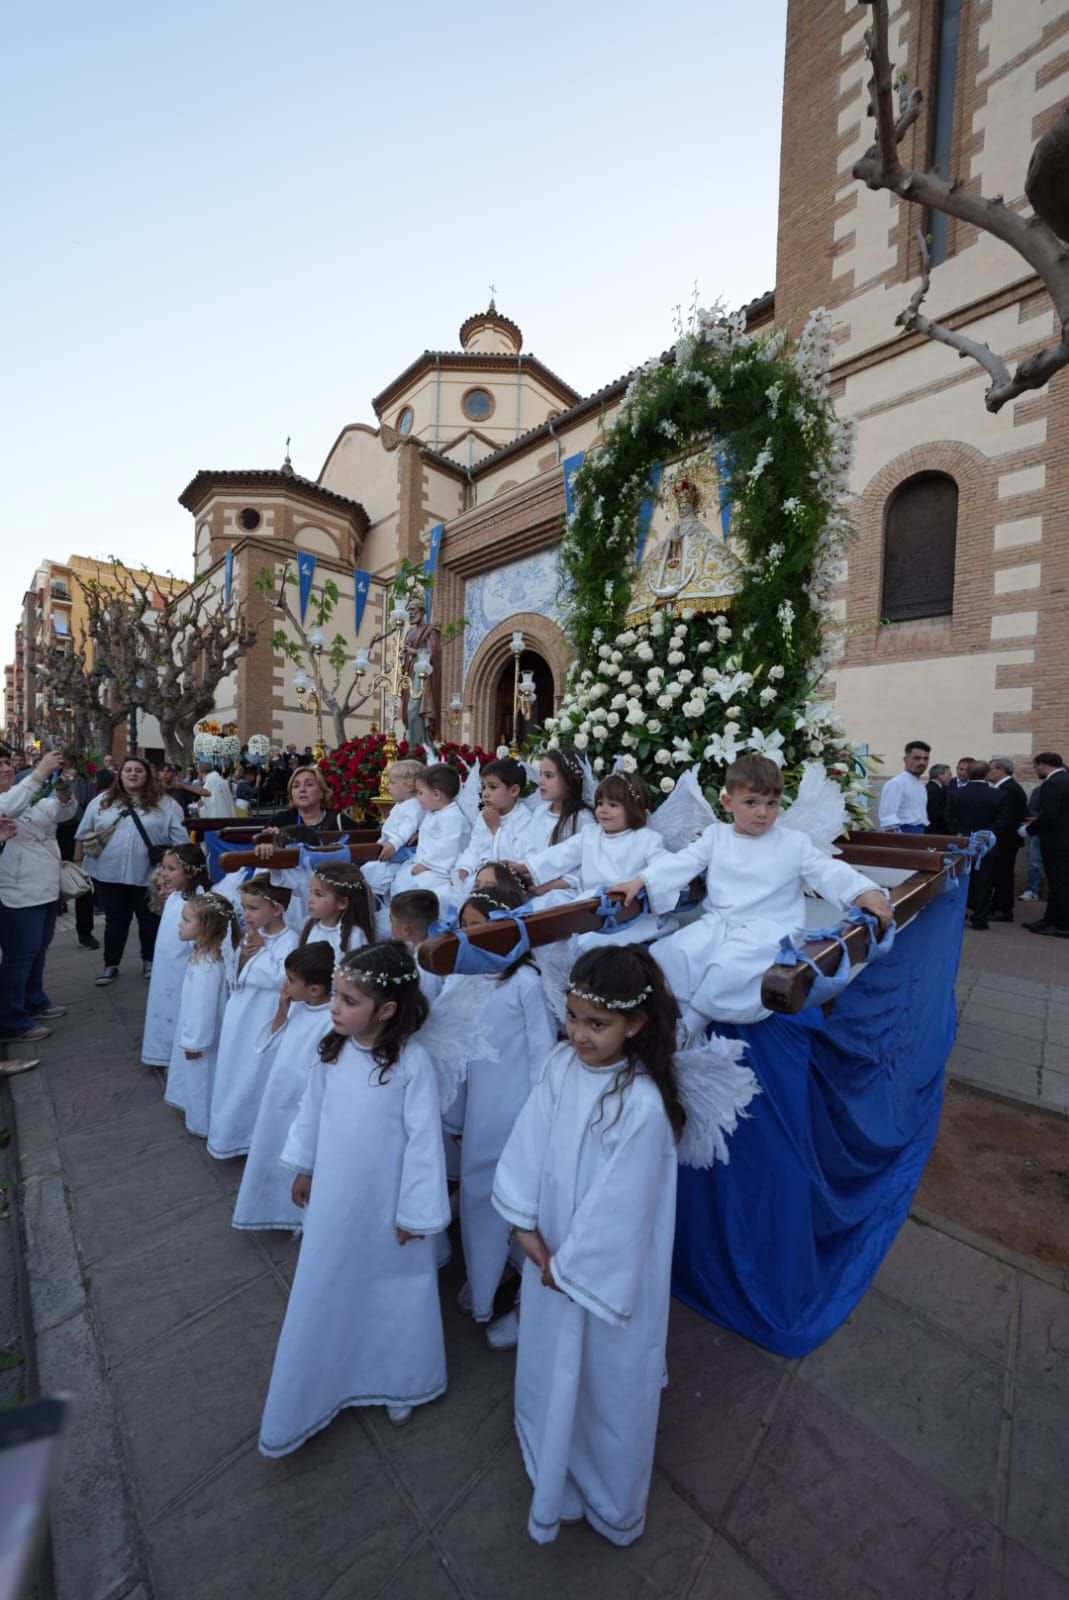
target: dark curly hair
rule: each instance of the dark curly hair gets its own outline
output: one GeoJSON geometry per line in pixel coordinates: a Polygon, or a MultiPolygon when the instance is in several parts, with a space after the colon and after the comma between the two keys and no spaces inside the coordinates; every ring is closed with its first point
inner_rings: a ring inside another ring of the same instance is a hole
{"type": "MultiPolygon", "coordinates": [[[[383,1022],[371,1056],[379,1070],[378,1081],[383,1084],[396,1063],[407,1040],[421,1028],[429,1013],[429,1007],[421,988],[415,958],[405,943],[389,939],[348,953],[335,968],[335,977],[344,976],[352,981],[381,1007],[386,1001],[393,1001],[397,1009],[383,1022]]],[[[339,1058],[347,1037],[333,1029],[319,1043],[319,1055],[324,1062],[333,1063],[339,1058]]]]}
{"type": "Polygon", "coordinates": [[[617,1121],[622,1111],[623,1092],[640,1071],[652,1079],[659,1091],[677,1143],[686,1123],[686,1114],[679,1099],[673,1067],[680,1010],[660,968],[651,955],[637,944],[622,947],[598,946],[579,957],[569,974],[568,989],[598,996],[614,1014],[625,1012],[644,1018],[642,1026],[632,1038],[625,1041],[626,1062],[617,1069],[612,1082],[601,1097],[598,1122],[604,1114],[610,1097],[616,1096],[619,1102],[610,1126],[617,1121]]]}
{"type": "MultiPolygon", "coordinates": [[[[371,889],[358,866],[346,862],[325,860],[321,865],[312,868],[311,876],[319,877],[327,888],[346,903],[339,920],[341,951],[347,952],[354,928],[358,928],[363,934],[366,943],[371,943],[375,936],[375,919],[374,902],[371,889]]],[[[316,919],[309,917],[305,923],[300,936],[300,943],[303,947],[317,924],[316,919]]]]}

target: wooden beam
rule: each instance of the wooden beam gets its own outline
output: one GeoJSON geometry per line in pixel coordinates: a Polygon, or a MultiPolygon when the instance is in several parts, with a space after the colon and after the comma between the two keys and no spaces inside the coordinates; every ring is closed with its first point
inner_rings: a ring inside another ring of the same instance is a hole
{"type": "MultiPolygon", "coordinates": [[[[316,846],[306,845],[302,847],[275,847],[269,857],[260,858],[251,850],[238,849],[221,853],[218,864],[224,873],[247,867],[253,867],[267,872],[275,868],[291,868],[300,865],[301,849],[314,852],[316,846]]],[[[349,862],[359,865],[378,860],[380,856],[380,842],[377,836],[373,839],[349,845],[349,862]]],[[[335,847],[327,846],[324,853],[332,854],[335,847]]]]}
{"type": "MultiPolygon", "coordinates": [[[[597,913],[598,899],[592,897],[527,915],[524,920],[531,946],[536,948],[565,939],[571,935],[598,931],[603,927],[602,919],[597,913]]],[[[418,949],[418,960],[426,970],[446,976],[454,971],[459,941],[454,933],[442,933],[424,942],[418,949]]],[[[507,953],[516,943],[516,926],[511,919],[480,926],[469,934],[468,939],[473,946],[499,954],[507,953]]],[[[616,903],[618,922],[626,923],[644,914],[644,908],[638,901],[624,908],[622,896],[609,896],[616,903]]]]}

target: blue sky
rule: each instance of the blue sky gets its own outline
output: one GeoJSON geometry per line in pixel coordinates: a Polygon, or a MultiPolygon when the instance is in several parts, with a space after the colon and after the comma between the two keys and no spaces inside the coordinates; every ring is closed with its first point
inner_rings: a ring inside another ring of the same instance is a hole
{"type": "Polygon", "coordinates": [[[193,523],[175,499],[197,468],[278,466],[289,434],[296,470],[314,477],[344,423],[374,420],[369,399],[424,348],[456,348],[459,322],[485,305],[493,281],[499,308],[524,328],[525,346],[585,393],[671,343],[673,308],[693,295],[734,306],[773,286],[785,0],[544,1],[537,7],[308,1],[190,0],[182,6],[107,0],[97,6],[62,3],[8,10],[0,82],[6,159],[0,181],[8,243],[0,261],[4,315],[0,418],[6,473],[4,546],[8,576],[0,602],[0,663],[9,659],[22,593],[42,557],[113,555],[191,576],[193,523]]]}

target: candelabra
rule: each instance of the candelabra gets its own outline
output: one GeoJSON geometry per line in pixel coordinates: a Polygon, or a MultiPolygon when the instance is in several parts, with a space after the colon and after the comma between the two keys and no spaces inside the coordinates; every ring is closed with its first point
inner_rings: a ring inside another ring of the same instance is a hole
{"type": "Polygon", "coordinates": [[[452,727],[456,727],[460,720],[461,714],[463,710],[463,700],[462,696],[459,692],[455,692],[450,699],[448,707],[448,719],[452,727]]]}
{"type": "MultiPolygon", "coordinates": [[[[387,772],[397,755],[397,743],[394,730],[404,692],[413,688],[412,676],[404,670],[404,635],[410,620],[404,601],[396,598],[388,617],[388,631],[384,649],[385,665],[372,678],[370,687],[385,689],[387,699],[386,732],[383,750],[383,764],[377,803],[390,803],[387,772]]],[[[413,666],[413,672],[421,687],[434,670],[429,651],[425,646],[418,651],[413,666]]],[[[358,681],[372,668],[368,649],[359,649],[351,664],[358,681]]]]}
{"type": "Polygon", "coordinates": [[[532,671],[524,671],[521,677],[520,658],[525,646],[522,630],[514,630],[511,637],[510,646],[514,662],[513,699],[511,756],[516,759],[519,754],[519,724],[521,711],[525,721],[529,718],[536,696],[536,690],[532,671]]]}
{"type": "Polygon", "coordinates": [[[317,761],[323,759],[326,753],[323,738],[323,714],[322,658],[325,648],[325,637],[321,627],[315,625],[308,634],[308,643],[314,671],[311,677],[302,666],[295,674],[293,683],[299,706],[304,711],[314,712],[316,721],[316,739],[314,754],[317,761]]]}

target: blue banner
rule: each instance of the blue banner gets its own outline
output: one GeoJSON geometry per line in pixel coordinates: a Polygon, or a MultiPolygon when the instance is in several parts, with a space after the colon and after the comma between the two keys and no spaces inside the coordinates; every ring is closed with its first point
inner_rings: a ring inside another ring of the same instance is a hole
{"type": "Polygon", "coordinates": [[[308,601],[311,591],[316,564],[316,558],[314,554],[298,551],[299,599],[299,612],[300,620],[303,625],[308,601]]]}
{"type": "Polygon", "coordinates": [[[370,573],[359,569],[354,569],[355,615],[355,632],[358,636],[360,630],[370,586],[370,573]]]}
{"type": "Polygon", "coordinates": [[[649,472],[649,493],[640,505],[637,523],[636,554],[636,565],[640,564],[656,504],[656,496],[663,470],[662,465],[657,464],[649,472]]]}
{"type": "Polygon", "coordinates": [[[232,599],[234,550],[230,548],[224,553],[224,607],[229,608],[232,599]]]}
{"type": "MultiPolygon", "coordinates": [[[[444,531],[444,523],[440,522],[431,529],[428,553],[424,563],[424,573],[432,577],[435,570],[444,531]]],[[[426,619],[430,619],[432,591],[429,585],[425,589],[424,601],[426,619]]]]}
{"type": "Polygon", "coordinates": [[[732,505],[731,496],[731,479],[734,463],[732,457],[722,446],[718,440],[715,447],[715,456],[718,475],[720,500],[719,505],[723,541],[727,541],[729,535],[732,505]]]}
{"type": "Polygon", "coordinates": [[[583,464],[583,451],[579,451],[578,456],[569,456],[563,467],[565,471],[565,517],[571,517],[576,508],[575,495],[575,475],[583,464]]]}

